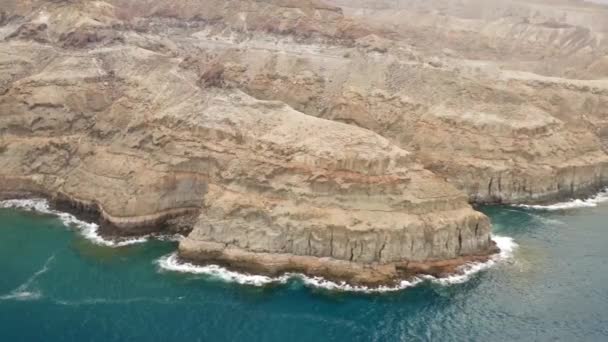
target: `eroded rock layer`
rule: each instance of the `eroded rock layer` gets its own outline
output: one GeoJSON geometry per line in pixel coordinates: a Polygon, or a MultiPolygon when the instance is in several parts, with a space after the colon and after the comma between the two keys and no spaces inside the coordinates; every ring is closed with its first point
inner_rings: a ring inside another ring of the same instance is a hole
{"type": "Polygon", "coordinates": [[[456,6],[450,1],[291,1],[287,0],[191,1],[130,0],[84,1],[0,0],[0,191],[5,195],[41,194],[78,209],[94,213],[118,234],[136,234],[174,224],[193,229],[180,244],[181,257],[202,262],[222,262],[232,267],[274,274],[297,271],[370,284],[384,283],[419,272],[439,274],[469,260],[479,260],[494,251],[487,217],[473,210],[467,202],[531,202],[584,194],[605,185],[608,157],[604,150],[608,93],[605,33],[608,11],[602,6],[573,1],[554,3],[467,0],[456,6]]]}
{"type": "MultiPolygon", "coordinates": [[[[237,262],[242,256],[227,251],[240,250],[250,258],[244,265],[253,265],[270,255],[284,255],[281,270],[298,269],[308,272],[340,277],[344,269],[376,269],[390,263],[450,259],[492,252],[488,218],[470,208],[463,194],[416,162],[412,155],[371,131],[306,115],[281,102],[260,101],[236,89],[224,89],[204,82],[214,82],[212,70],[203,79],[183,58],[124,43],[124,39],[107,41],[84,39],[93,46],[83,49],[58,44],[70,35],[51,25],[41,29],[48,38],[38,41],[16,34],[2,42],[2,65],[4,90],[0,100],[2,191],[42,193],[98,213],[122,233],[137,233],[179,215],[199,213],[193,231],[180,245],[181,254],[195,260],[237,262]],[[324,270],[308,269],[312,261],[324,270]]],[[[73,4],[53,4],[48,10],[48,23],[57,20],[52,9],[65,17],[86,15],[92,9],[73,4]]],[[[356,281],[385,282],[398,276],[395,266],[382,278],[366,276],[356,281]]],[[[353,270],[344,277],[350,279],[367,273],[353,270]]]]}

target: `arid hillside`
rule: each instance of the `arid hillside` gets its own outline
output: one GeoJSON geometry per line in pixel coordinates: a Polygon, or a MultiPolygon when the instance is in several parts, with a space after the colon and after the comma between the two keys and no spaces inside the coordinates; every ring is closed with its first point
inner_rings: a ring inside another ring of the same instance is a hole
{"type": "Polygon", "coordinates": [[[442,273],[465,261],[484,257],[495,251],[487,217],[471,208],[470,203],[529,203],[586,195],[606,185],[608,177],[608,7],[580,1],[416,0],[305,0],[183,0],[31,1],[0,0],[0,165],[0,191],[4,196],[44,195],[82,212],[96,212],[112,234],[134,234],[157,229],[178,229],[191,233],[179,246],[182,257],[202,262],[222,262],[235,268],[277,273],[294,270],[370,284],[384,283],[419,272],[442,273]]]}

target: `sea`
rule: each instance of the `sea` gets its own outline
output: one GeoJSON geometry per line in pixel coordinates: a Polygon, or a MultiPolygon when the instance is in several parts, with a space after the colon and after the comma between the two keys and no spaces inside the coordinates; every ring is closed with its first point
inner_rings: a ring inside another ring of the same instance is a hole
{"type": "Polygon", "coordinates": [[[43,199],[0,201],[0,341],[349,341],[608,341],[608,192],[603,192],[594,197],[546,206],[492,206],[479,208],[493,221],[493,237],[502,251],[488,262],[467,265],[456,275],[441,279],[426,277],[405,281],[395,287],[373,288],[356,287],[298,274],[289,274],[276,278],[232,272],[219,266],[199,266],[181,262],[175,254],[180,236],[146,236],[116,241],[106,240],[97,233],[97,224],[80,221],[70,214],[53,211],[43,199]]]}

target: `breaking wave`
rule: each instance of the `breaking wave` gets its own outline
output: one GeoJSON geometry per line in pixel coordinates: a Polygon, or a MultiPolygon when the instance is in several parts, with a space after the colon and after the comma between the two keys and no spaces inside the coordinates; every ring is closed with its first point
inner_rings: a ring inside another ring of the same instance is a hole
{"type": "Polygon", "coordinates": [[[517,207],[539,210],[545,210],[550,211],[572,209],[579,208],[592,207],[596,207],[600,203],[608,201],[608,187],[594,196],[587,199],[575,199],[567,202],[563,202],[557,203],[550,205],[517,205],[517,207]]]}
{"type": "Polygon", "coordinates": [[[408,281],[403,279],[397,286],[382,286],[373,288],[362,286],[351,285],[344,282],[335,282],[319,277],[311,277],[298,273],[288,273],[278,277],[273,277],[236,272],[217,265],[201,266],[179,260],[176,252],[162,257],[156,261],[161,271],[167,271],[197,274],[203,274],[222,281],[254,286],[263,286],[271,284],[285,284],[291,279],[299,279],[306,286],[338,291],[370,293],[399,291],[417,285],[426,280],[444,285],[463,283],[479,272],[489,268],[501,261],[511,258],[518,245],[510,237],[492,236],[501,252],[495,255],[485,262],[479,262],[463,265],[459,270],[458,274],[443,278],[437,278],[430,276],[421,276],[408,281]]]}
{"type": "Polygon", "coordinates": [[[147,235],[129,238],[107,239],[99,234],[99,225],[94,223],[90,223],[77,219],[74,215],[67,213],[58,211],[51,209],[47,200],[43,199],[17,199],[11,200],[0,201],[0,208],[12,208],[37,212],[57,216],[66,226],[78,228],[81,235],[93,243],[97,245],[109,247],[122,247],[146,242],[151,238],[155,238],[161,240],[169,240],[174,241],[180,238],[177,236],[161,236],[147,235]]]}
{"type": "Polygon", "coordinates": [[[474,275],[493,266],[497,263],[512,258],[515,250],[518,246],[511,237],[493,235],[492,238],[500,250],[499,253],[491,257],[488,261],[471,263],[461,266],[459,273],[443,278],[438,278],[427,276],[424,278],[429,278],[434,282],[445,285],[463,283],[469,280],[474,275]]]}

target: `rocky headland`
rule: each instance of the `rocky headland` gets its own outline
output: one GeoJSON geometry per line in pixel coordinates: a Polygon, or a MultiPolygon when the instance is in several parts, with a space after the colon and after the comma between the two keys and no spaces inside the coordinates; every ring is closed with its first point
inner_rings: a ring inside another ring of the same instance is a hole
{"type": "Polygon", "coordinates": [[[496,251],[488,219],[470,204],[543,202],[589,194],[607,185],[608,93],[608,7],[577,1],[442,1],[240,0],[236,1],[190,0],[24,1],[0,0],[0,196],[46,196],[58,206],[100,220],[109,235],[130,235],[162,230],[182,231],[186,236],[179,244],[180,258],[202,263],[217,263],[239,270],[269,274],[299,272],[366,285],[389,284],[420,273],[440,276],[467,262],[484,260],[496,251]]]}

